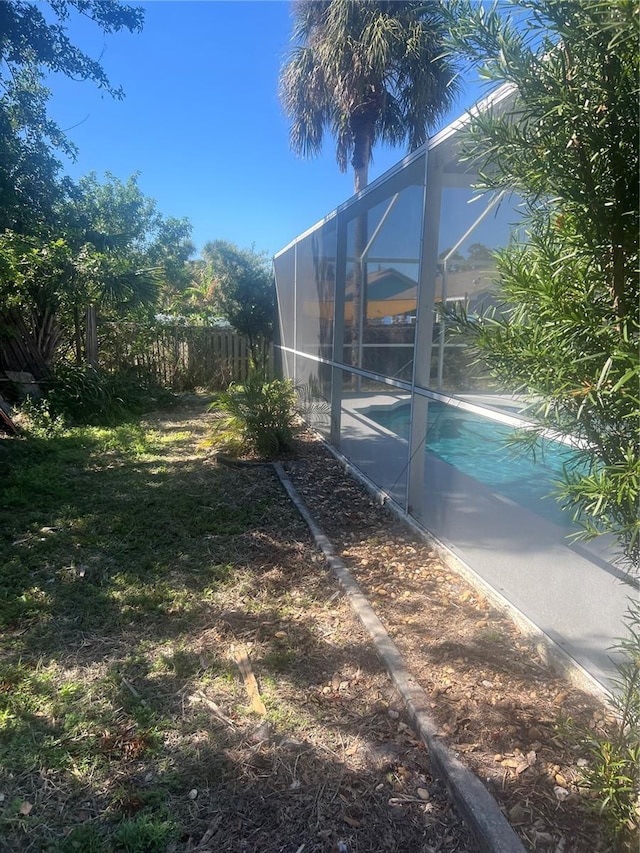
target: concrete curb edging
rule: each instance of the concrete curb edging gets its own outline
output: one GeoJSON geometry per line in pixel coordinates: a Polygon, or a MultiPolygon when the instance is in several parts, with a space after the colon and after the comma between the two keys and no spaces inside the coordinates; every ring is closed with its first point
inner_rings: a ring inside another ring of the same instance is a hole
{"type": "Polygon", "coordinates": [[[429,714],[429,704],[427,695],[407,669],[401,654],[359,586],[333,548],[329,540],[319,527],[293,485],[280,462],[274,462],[273,467],[285,490],[312,533],[317,546],[322,552],[333,574],[347,595],[353,609],[370,636],[377,652],[402,697],[412,722],[428,749],[433,768],[446,784],[455,804],[478,843],[479,849],[488,853],[525,853],[525,848],[504,816],[497,803],[477,777],[461,763],[439,738],[437,726],[429,714]]]}

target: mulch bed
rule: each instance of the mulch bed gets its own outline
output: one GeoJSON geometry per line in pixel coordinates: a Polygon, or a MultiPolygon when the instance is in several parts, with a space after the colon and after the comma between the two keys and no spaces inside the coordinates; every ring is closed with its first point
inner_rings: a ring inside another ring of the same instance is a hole
{"type": "Polygon", "coordinates": [[[581,780],[586,758],[565,734],[568,719],[591,728],[606,725],[607,711],[597,699],[574,688],[547,667],[513,622],[493,608],[479,592],[443,565],[430,547],[373,498],[316,439],[308,435],[300,441],[297,459],[286,462],[287,473],[319,524],[365,592],[407,661],[408,667],[432,699],[431,710],[449,747],[485,782],[529,850],[590,853],[613,850],[581,780]]]}

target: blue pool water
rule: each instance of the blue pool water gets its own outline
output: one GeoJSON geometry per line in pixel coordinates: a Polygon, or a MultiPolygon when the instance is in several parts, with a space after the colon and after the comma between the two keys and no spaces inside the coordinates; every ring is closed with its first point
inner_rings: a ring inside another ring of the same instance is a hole
{"type": "MultiPolygon", "coordinates": [[[[572,523],[571,514],[563,510],[550,494],[562,478],[564,466],[572,464],[573,454],[571,449],[558,442],[544,440],[534,459],[528,452],[505,446],[505,440],[513,435],[514,430],[489,419],[436,401],[429,401],[426,445],[428,451],[502,495],[560,526],[567,527],[572,523]]],[[[367,411],[367,416],[382,426],[405,438],[409,437],[410,403],[399,407],[373,407],[367,411]]]]}

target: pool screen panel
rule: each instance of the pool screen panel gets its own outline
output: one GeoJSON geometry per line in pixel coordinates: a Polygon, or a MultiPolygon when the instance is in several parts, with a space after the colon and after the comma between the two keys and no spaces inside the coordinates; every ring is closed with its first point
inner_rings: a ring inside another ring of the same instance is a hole
{"type": "Polygon", "coordinates": [[[422,169],[413,164],[407,175],[401,173],[385,198],[368,208],[358,207],[347,223],[347,259],[342,360],[344,364],[402,381],[410,381],[412,377],[423,215],[424,184],[409,183],[422,177],[422,169]]]}
{"type": "Polygon", "coordinates": [[[409,393],[358,375],[346,370],[340,370],[342,390],[340,449],[343,454],[380,488],[386,492],[401,506],[405,505],[408,475],[409,445],[407,438],[393,428],[383,427],[369,416],[369,411],[376,407],[392,407],[396,405],[410,405],[409,393]]]}
{"type": "Polygon", "coordinates": [[[278,314],[278,330],[279,344],[284,347],[295,348],[295,246],[292,246],[274,259],[274,272],[275,276],[278,314]]]}
{"type": "Polygon", "coordinates": [[[333,349],[333,331],[336,261],[336,223],[335,218],[300,240],[296,246],[296,350],[327,359],[332,359],[333,349]]]}
{"type": "Polygon", "coordinates": [[[299,355],[296,358],[296,387],[300,410],[306,423],[325,437],[329,437],[331,420],[331,366],[299,355]]]}

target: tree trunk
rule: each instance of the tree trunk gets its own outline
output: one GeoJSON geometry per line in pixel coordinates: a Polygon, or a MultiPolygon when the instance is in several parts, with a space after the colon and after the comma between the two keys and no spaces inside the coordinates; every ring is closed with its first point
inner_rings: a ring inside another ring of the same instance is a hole
{"type": "Polygon", "coordinates": [[[368,181],[368,173],[371,154],[372,128],[367,124],[355,130],[354,131],[354,149],[351,163],[354,171],[354,192],[357,193],[366,188],[368,181]]]}
{"type": "Polygon", "coordinates": [[[29,371],[35,378],[37,382],[48,378],[50,374],[50,368],[38,346],[31,329],[18,309],[8,309],[0,312],[0,328],[3,332],[0,336],[1,356],[0,361],[4,370],[29,371]]]}

